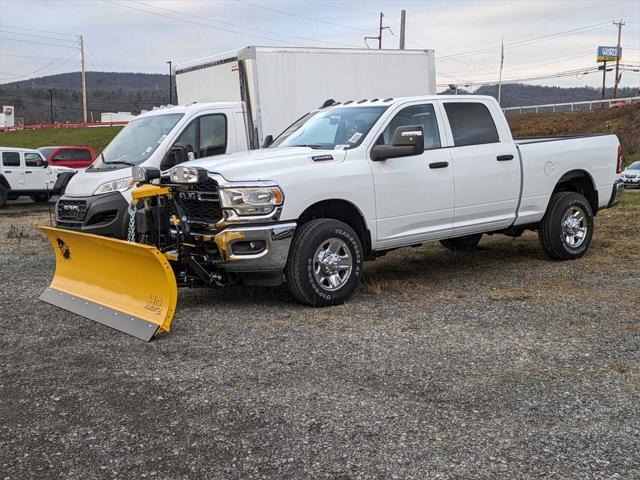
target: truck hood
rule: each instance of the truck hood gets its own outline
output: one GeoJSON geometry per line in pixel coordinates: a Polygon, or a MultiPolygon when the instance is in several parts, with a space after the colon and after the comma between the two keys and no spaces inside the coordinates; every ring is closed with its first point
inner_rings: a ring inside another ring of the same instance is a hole
{"type": "Polygon", "coordinates": [[[92,196],[98,187],[105,183],[130,178],[131,176],[131,168],[123,168],[125,169],[90,171],[80,171],[72,177],[67,186],[65,192],[65,196],[82,197],[92,196]]]}
{"type": "Polygon", "coordinates": [[[318,164],[341,162],[346,156],[346,150],[325,150],[302,147],[284,147],[280,148],[270,148],[199,159],[188,162],[182,165],[193,166],[204,168],[210,172],[219,174],[229,181],[248,181],[275,180],[281,173],[295,169],[311,168],[318,164]]]}

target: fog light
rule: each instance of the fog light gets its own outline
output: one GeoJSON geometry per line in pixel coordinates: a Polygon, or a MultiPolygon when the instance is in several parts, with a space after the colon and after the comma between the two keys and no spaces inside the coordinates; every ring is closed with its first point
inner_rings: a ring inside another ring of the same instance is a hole
{"type": "Polygon", "coordinates": [[[231,249],[234,255],[253,255],[261,253],[266,249],[266,243],[263,241],[244,241],[240,242],[237,242],[232,245],[231,249]]]}

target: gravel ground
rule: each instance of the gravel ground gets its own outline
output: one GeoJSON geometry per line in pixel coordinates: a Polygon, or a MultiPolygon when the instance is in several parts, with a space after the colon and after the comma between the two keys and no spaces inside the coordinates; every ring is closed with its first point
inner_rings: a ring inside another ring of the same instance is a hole
{"type": "Polygon", "coordinates": [[[434,245],[395,252],[366,266],[365,281],[357,296],[345,306],[315,310],[296,305],[284,290],[237,288],[218,291],[183,290],[171,333],[148,344],[36,300],[51,279],[54,263],[49,247],[33,225],[49,222],[45,207],[21,203],[0,211],[0,449],[0,479],[75,479],[120,478],[196,479],[201,478],[349,479],[502,478],[640,478],[640,207],[630,205],[598,214],[595,240],[588,255],[580,261],[559,263],[546,261],[533,233],[518,239],[486,236],[476,253],[453,253],[434,245]]]}

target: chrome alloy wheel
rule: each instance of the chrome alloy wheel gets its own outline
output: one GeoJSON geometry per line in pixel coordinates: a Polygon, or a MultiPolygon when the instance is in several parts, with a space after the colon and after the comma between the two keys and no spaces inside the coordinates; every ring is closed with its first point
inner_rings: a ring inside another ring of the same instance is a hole
{"type": "Polygon", "coordinates": [[[326,291],[336,291],[345,285],[348,281],[351,275],[353,268],[353,260],[349,249],[345,241],[337,238],[330,238],[322,243],[315,252],[313,259],[313,271],[316,282],[326,291]]]}
{"type": "Polygon", "coordinates": [[[577,206],[571,206],[564,214],[562,220],[562,234],[564,242],[571,248],[577,248],[584,242],[588,231],[588,227],[586,215],[583,209],[577,206]]]}

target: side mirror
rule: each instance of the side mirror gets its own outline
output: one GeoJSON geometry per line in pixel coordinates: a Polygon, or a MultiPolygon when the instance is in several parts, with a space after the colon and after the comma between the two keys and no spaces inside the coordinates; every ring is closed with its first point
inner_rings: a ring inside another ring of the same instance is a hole
{"type": "Polygon", "coordinates": [[[273,135],[267,135],[264,139],[263,143],[262,148],[267,148],[273,143],[273,139],[274,141],[273,135]]]}
{"type": "Polygon", "coordinates": [[[166,170],[189,160],[188,149],[186,146],[178,145],[174,145],[170,150],[160,166],[161,170],[166,170]]]}
{"type": "Polygon", "coordinates": [[[406,126],[398,127],[395,131],[392,145],[377,145],[373,147],[370,154],[373,161],[382,161],[387,159],[408,156],[419,155],[424,152],[424,137],[423,126],[406,126]]]}
{"type": "Polygon", "coordinates": [[[41,167],[43,168],[47,168],[48,166],[48,162],[45,158],[45,160],[42,160],[42,163],[41,167]]]}

